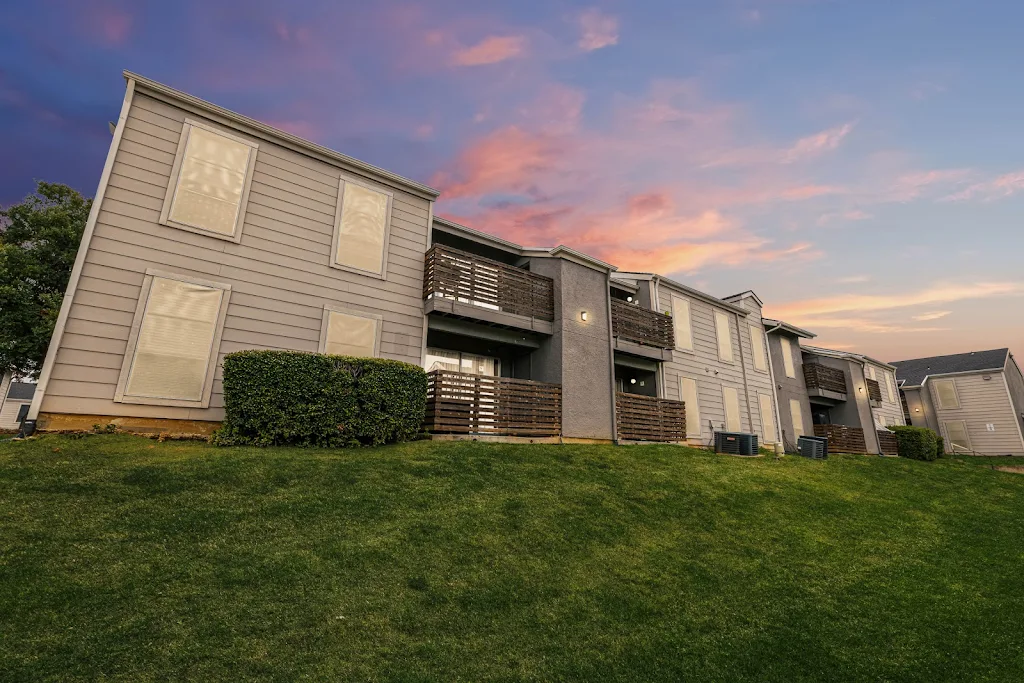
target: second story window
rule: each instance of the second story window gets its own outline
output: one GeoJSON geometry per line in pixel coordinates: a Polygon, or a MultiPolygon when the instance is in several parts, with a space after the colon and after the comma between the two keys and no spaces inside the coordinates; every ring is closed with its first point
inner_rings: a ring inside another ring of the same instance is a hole
{"type": "Polygon", "coordinates": [[[383,278],[386,270],[386,259],[389,236],[393,195],[389,192],[371,187],[353,180],[343,178],[340,183],[331,261],[332,266],[383,278]]]}
{"type": "Polygon", "coordinates": [[[954,380],[950,379],[934,380],[935,394],[939,409],[950,410],[960,409],[960,405],[956,389],[954,380]]]}
{"type": "Polygon", "coordinates": [[[198,122],[186,119],[183,129],[160,219],[162,224],[233,241],[239,241],[258,146],[254,143],[198,122]]]}
{"type": "Polygon", "coordinates": [[[796,377],[792,343],[787,337],[781,337],[780,339],[784,368],[785,374],[787,378],[794,378],[796,377]]]}
{"type": "Polygon", "coordinates": [[[672,296],[671,300],[672,304],[672,315],[674,330],[675,344],[676,348],[693,351],[693,343],[691,327],[691,319],[690,304],[688,300],[677,296],[672,296]]]}
{"type": "Polygon", "coordinates": [[[729,362],[733,362],[733,351],[731,337],[729,318],[727,313],[720,311],[715,311],[715,322],[718,345],[719,357],[721,361],[729,362]]]}
{"type": "Polygon", "coordinates": [[[759,371],[766,372],[767,368],[763,330],[759,326],[753,325],[749,326],[752,346],[753,364],[755,369],[759,371]]]}

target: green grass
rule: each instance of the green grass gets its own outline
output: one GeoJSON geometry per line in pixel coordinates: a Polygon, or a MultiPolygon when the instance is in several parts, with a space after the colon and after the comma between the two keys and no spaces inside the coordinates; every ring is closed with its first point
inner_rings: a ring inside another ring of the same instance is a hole
{"type": "Polygon", "coordinates": [[[220,449],[194,442],[160,443],[122,436],[52,437],[0,444],[0,680],[395,681],[1024,681],[1024,477],[961,458],[928,463],[842,455],[825,461],[730,458],[678,447],[531,446],[425,443],[349,451],[220,449]]]}

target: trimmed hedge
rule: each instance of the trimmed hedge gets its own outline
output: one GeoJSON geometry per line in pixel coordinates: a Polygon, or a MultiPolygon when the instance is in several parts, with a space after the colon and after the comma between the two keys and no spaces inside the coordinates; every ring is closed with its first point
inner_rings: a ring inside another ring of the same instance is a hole
{"type": "Polygon", "coordinates": [[[938,434],[936,437],[936,457],[940,458],[945,456],[944,445],[944,438],[938,434]]]}
{"type": "Polygon", "coordinates": [[[386,444],[412,439],[420,432],[425,412],[427,381],[425,371],[417,366],[394,360],[349,357],[286,351],[253,351],[229,353],[224,360],[225,421],[212,440],[221,445],[290,445],[331,447],[386,444]]]}
{"type": "Polygon", "coordinates": [[[927,428],[908,426],[892,426],[888,428],[895,432],[898,444],[898,452],[900,457],[928,461],[932,461],[938,458],[942,453],[941,438],[933,431],[927,428]]]}

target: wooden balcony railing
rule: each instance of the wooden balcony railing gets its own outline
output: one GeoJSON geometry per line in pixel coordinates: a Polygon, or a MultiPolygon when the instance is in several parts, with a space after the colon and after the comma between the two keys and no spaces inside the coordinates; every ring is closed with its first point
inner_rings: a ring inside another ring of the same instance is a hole
{"type": "Polygon", "coordinates": [[[612,297],[611,302],[613,336],[645,345],[666,349],[674,349],[674,328],[671,316],[665,315],[612,297]]]}
{"type": "Polygon", "coordinates": [[[683,402],[621,392],[616,393],[616,422],[618,438],[628,440],[670,442],[686,441],[686,419],[685,406],[683,402]]]}
{"type": "Polygon", "coordinates": [[[895,433],[888,430],[877,430],[877,435],[882,456],[883,455],[898,456],[898,442],[895,433]]]}
{"type": "Polygon", "coordinates": [[[806,363],[802,366],[807,389],[817,389],[844,394],[848,393],[845,375],[843,371],[817,363],[806,363]]]}
{"type": "Polygon", "coordinates": [[[829,424],[821,425],[815,424],[814,429],[815,436],[828,438],[828,452],[863,454],[867,453],[865,438],[863,429],[850,426],[829,424]]]}
{"type": "Polygon", "coordinates": [[[561,432],[561,386],[526,380],[476,375],[436,369],[428,374],[427,406],[424,427],[429,432],[442,433],[529,437],[544,437],[559,436],[561,432]]]}
{"type": "Polygon", "coordinates": [[[878,381],[867,378],[866,383],[870,400],[880,402],[882,401],[882,395],[879,382],[878,381]]]}
{"type": "Polygon", "coordinates": [[[553,279],[463,251],[442,245],[435,245],[425,255],[424,298],[439,297],[486,308],[547,321],[554,321],[554,304],[553,279]]]}

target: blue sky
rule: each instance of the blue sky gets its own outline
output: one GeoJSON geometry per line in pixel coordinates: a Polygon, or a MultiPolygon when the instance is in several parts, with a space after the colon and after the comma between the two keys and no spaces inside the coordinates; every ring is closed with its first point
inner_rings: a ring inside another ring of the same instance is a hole
{"type": "Polygon", "coordinates": [[[17,201],[41,178],[94,192],[124,88],[121,69],[129,69],[443,190],[438,213],[534,247],[564,243],[631,270],[656,270],[718,295],[754,288],[772,314],[820,333],[817,343],[861,351],[886,360],[1004,346],[1024,350],[1024,274],[1021,270],[1024,157],[1018,65],[1024,61],[1024,4],[1011,2],[750,0],[691,2],[277,2],[272,0],[157,3],[85,0],[3,3],[0,14],[0,204],[17,201]]]}

